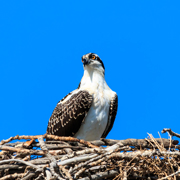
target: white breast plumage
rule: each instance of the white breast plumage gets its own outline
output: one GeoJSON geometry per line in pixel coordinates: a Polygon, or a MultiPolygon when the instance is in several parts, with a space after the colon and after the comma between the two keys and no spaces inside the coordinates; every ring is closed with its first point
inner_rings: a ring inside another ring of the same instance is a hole
{"type": "Polygon", "coordinates": [[[110,101],[107,97],[105,91],[103,94],[99,93],[93,94],[93,101],[90,109],[86,117],[79,130],[74,136],[80,139],[86,139],[87,141],[100,139],[106,127],[108,121],[108,117],[109,111],[110,101]]]}
{"type": "Polygon", "coordinates": [[[79,139],[94,140],[100,139],[107,125],[109,115],[109,111],[111,99],[115,96],[115,92],[114,92],[109,88],[104,79],[102,76],[97,73],[94,73],[92,77],[87,79],[85,74],[81,82],[82,83],[79,89],[88,91],[92,96],[93,98],[92,104],[90,110],[89,110],[84,122],[82,124],[79,130],[75,135],[75,137],[79,138],[79,139]]]}

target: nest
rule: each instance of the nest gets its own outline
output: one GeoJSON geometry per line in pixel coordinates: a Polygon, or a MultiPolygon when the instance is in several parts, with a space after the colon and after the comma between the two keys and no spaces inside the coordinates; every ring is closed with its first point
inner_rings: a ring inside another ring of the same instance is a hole
{"type": "Polygon", "coordinates": [[[32,179],[38,180],[45,179],[49,180],[58,179],[62,180],[67,179],[74,180],[72,179],[88,180],[111,179],[116,180],[120,179],[124,180],[129,179],[180,179],[180,170],[179,166],[180,162],[180,155],[178,141],[171,139],[172,135],[179,136],[169,129],[164,129],[163,132],[168,132],[170,134],[170,139],[156,138],[149,134],[149,138],[145,139],[137,139],[117,140],[103,139],[89,142],[70,137],[60,137],[52,135],[24,136],[16,136],[0,142],[0,180],[19,179],[25,180],[32,179]],[[21,142],[23,138],[25,142],[21,142]],[[12,141],[16,139],[16,143],[12,141]]]}

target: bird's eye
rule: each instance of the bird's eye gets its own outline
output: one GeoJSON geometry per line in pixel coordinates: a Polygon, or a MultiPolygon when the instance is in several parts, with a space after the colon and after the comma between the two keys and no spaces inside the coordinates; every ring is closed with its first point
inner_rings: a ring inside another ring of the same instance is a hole
{"type": "Polygon", "coordinates": [[[96,58],[96,56],[94,55],[92,55],[92,59],[95,60],[96,58]]]}

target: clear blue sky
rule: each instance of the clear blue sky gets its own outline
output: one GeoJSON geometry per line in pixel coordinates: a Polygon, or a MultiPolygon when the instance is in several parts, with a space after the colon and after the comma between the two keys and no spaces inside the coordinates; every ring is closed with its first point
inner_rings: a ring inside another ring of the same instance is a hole
{"type": "Polygon", "coordinates": [[[49,118],[58,101],[71,91],[77,88],[83,74],[83,66],[81,60],[81,55],[91,52],[97,53],[103,61],[106,69],[105,76],[108,85],[118,94],[119,100],[118,114],[113,128],[108,137],[114,139],[139,138],[143,138],[147,137],[147,132],[151,133],[158,138],[158,132],[166,127],[171,128],[175,131],[180,133],[180,49],[180,13],[179,9],[180,5],[179,1],[154,0],[150,1],[131,0],[125,1],[108,1],[104,0],[94,1],[60,1],[56,0],[52,1],[41,0],[35,1],[12,0],[12,1],[0,1],[0,140],[4,139],[17,135],[30,135],[45,134],[49,118]]]}

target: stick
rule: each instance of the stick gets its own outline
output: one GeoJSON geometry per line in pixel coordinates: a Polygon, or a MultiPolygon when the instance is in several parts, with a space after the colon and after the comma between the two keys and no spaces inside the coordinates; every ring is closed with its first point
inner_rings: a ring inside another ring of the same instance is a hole
{"type": "Polygon", "coordinates": [[[56,171],[60,170],[59,169],[57,165],[57,163],[55,157],[50,154],[44,142],[43,137],[39,137],[38,139],[42,150],[44,151],[48,159],[49,158],[51,162],[50,164],[50,168],[52,175],[56,177],[56,178],[60,180],[64,180],[64,179],[60,177],[60,176],[56,171]]]}
{"type": "Polygon", "coordinates": [[[161,180],[168,179],[170,177],[174,176],[180,173],[180,170],[176,171],[175,173],[171,174],[168,176],[164,177],[160,179],[157,180],[161,180]]]}
{"type": "MultiPolygon", "coordinates": [[[[118,140],[104,139],[100,139],[107,145],[113,145],[120,142],[121,144],[122,142],[123,146],[132,146],[146,148],[151,148],[151,146],[150,146],[148,141],[144,139],[134,139],[118,140]]],[[[159,138],[154,138],[158,143],[162,143],[163,141],[164,147],[169,148],[170,141],[169,139],[159,138]]],[[[176,145],[180,142],[176,140],[172,140],[172,144],[175,145],[176,145]]]]}
{"type": "Polygon", "coordinates": [[[80,180],[97,180],[105,178],[110,178],[114,177],[119,174],[118,171],[114,170],[109,170],[111,171],[96,173],[95,175],[91,175],[90,179],[89,177],[87,177],[79,179],[80,180]]]}
{"type": "Polygon", "coordinates": [[[170,135],[175,136],[179,138],[180,138],[180,134],[174,132],[169,128],[164,128],[161,132],[162,134],[166,132],[169,132],[170,135]]]}
{"type": "Polygon", "coordinates": [[[4,176],[5,177],[0,178],[0,180],[7,180],[12,179],[19,178],[23,177],[24,173],[18,173],[20,174],[17,173],[13,173],[15,174],[10,175],[12,174],[8,175],[4,176]]]}
{"type": "Polygon", "coordinates": [[[21,160],[17,159],[12,159],[8,160],[4,160],[0,161],[0,164],[4,164],[12,162],[18,162],[24,164],[28,166],[30,166],[35,169],[38,169],[40,167],[38,166],[37,166],[26,161],[21,160]]]}
{"type": "Polygon", "coordinates": [[[41,137],[43,138],[57,140],[61,141],[65,141],[78,142],[85,145],[89,147],[98,147],[94,145],[87,141],[81,140],[83,139],[79,139],[72,137],[63,137],[52,135],[45,134],[43,135],[27,136],[23,135],[21,136],[17,135],[6,140],[2,140],[0,143],[0,145],[4,145],[2,144],[7,143],[13,140],[19,139],[17,140],[23,139],[27,139],[25,140],[32,139],[37,139],[41,137]]]}

